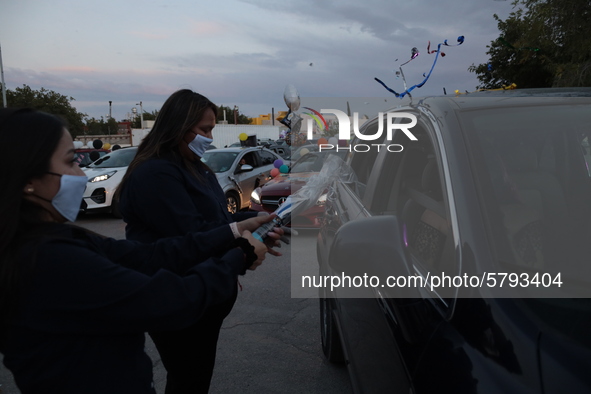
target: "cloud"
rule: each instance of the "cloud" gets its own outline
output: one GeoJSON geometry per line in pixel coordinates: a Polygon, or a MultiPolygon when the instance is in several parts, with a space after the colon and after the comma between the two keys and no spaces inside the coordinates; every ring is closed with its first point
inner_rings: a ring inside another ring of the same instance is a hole
{"type": "Polygon", "coordinates": [[[192,36],[203,37],[211,36],[220,34],[229,31],[227,27],[220,23],[209,21],[202,21],[190,20],[189,25],[189,32],[192,36]]]}
{"type": "Polygon", "coordinates": [[[167,40],[171,38],[171,34],[170,33],[162,32],[158,33],[153,31],[130,31],[129,34],[136,37],[147,40],[167,40]]]}

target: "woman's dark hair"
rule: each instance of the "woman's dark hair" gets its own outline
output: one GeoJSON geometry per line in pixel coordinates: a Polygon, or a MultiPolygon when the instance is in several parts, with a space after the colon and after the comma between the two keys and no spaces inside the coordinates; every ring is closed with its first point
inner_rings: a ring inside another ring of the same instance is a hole
{"type": "Polygon", "coordinates": [[[28,268],[21,265],[17,255],[20,246],[41,223],[42,208],[23,199],[25,186],[30,180],[44,175],[49,169],[51,158],[62,136],[66,124],[58,117],[31,109],[19,109],[9,108],[0,110],[0,167],[4,169],[0,174],[0,183],[3,189],[0,195],[0,312],[0,339],[15,308],[17,293],[23,276],[28,268]]]}
{"type": "MultiPolygon", "coordinates": [[[[217,106],[204,96],[188,89],[184,89],[175,92],[166,100],[158,114],[152,129],[141,142],[136,155],[129,167],[115,194],[120,195],[130,174],[142,163],[152,158],[159,158],[165,155],[171,156],[180,161],[199,179],[198,173],[192,169],[194,165],[180,154],[179,146],[183,141],[185,134],[201,121],[207,109],[211,109],[217,117],[217,106]]],[[[200,161],[197,161],[196,165],[206,165],[200,161]]]]}

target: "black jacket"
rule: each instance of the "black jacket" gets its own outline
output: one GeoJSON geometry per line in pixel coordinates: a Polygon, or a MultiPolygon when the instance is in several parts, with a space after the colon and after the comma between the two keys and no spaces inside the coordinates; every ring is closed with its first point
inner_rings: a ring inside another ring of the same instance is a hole
{"type": "Polygon", "coordinates": [[[11,370],[22,393],[153,393],[151,360],[143,351],[145,331],[179,329],[194,323],[206,307],[228,299],[234,293],[237,275],[246,268],[242,249],[234,248],[219,258],[212,258],[197,265],[204,257],[220,253],[235,239],[228,225],[203,233],[165,239],[153,244],[103,238],[68,225],[56,225],[51,234],[24,245],[19,256],[23,264],[33,259],[32,275],[27,275],[17,314],[0,351],[5,355],[4,363],[11,370]]]}
{"type": "Polygon", "coordinates": [[[172,158],[151,159],[141,164],[131,173],[120,199],[120,209],[126,223],[126,238],[146,242],[152,242],[163,237],[182,235],[192,231],[205,231],[222,225],[256,216],[253,212],[243,212],[232,215],[228,212],[226,199],[214,173],[206,170],[201,166],[194,166],[206,182],[200,181],[176,160],[172,158]]]}

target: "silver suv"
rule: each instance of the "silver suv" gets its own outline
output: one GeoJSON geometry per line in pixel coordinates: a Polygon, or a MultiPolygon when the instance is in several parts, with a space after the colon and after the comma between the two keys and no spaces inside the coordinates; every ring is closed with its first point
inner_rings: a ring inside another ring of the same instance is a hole
{"type": "Polygon", "coordinates": [[[250,208],[250,197],[253,190],[262,185],[272,178],[270,172],[274,167],[275,160],[283,160],[279,155],[267,149],[260,147],[235,147],[231,148],[224,148],[206,151],[201,160],[208,165],[215,173],[227,199],[229,213],[234,213],[242,209],[250,208]]]}

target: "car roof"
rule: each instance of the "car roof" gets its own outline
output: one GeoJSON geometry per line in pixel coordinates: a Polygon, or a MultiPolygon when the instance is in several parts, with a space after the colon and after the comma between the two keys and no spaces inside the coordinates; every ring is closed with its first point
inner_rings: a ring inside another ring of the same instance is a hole
{"type": "Polygon", "coordinates": [[[523,105],[531,105],[532,103],[550,105],[555,102],[558,103],[563,103],[570,98],[574,99],[579,98],[591,98],[591,88],[537,88],[535,89],[483,90],[470,93],[453,94],[445,95],[409,98],[410,102],[406,102],[390,109],[387,112],[395,111],[405,107],[416,107],[418,106],[427,107],[431,104],[446,104],[456,109],[465,110],[470,110],[482,108],[496,108],[511,107],[523,105]]]}
{"type": "Polygon", "coordinates": [[[229,153],[244,152],[250,151],[261,150],[268,151],[273,153],[275,153],[261,146],[256,146],[258,147],[231,147],[214,149],[216,153],[221,152],[231,152],[229,153]]]}

